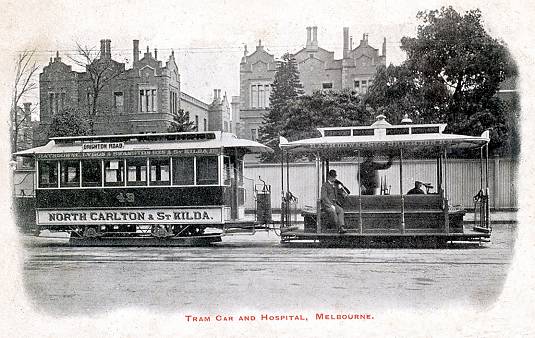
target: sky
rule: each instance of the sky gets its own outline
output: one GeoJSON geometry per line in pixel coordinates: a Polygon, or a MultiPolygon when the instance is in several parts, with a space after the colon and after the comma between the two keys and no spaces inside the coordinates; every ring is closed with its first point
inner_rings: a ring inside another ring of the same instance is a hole
{"type": "MultiPolygon", "coordinates": [[[[306,26],[317,26],[319,46],[335,52],[336,59],[341,57],[343,27],[349,27],[354,46],[358,45],[363,33],[369,33],[369,44],[380,50],[383,38],[387,38],[387,63],[399,64],[406,57],[399,47],[401,36],[415,36],[418,23],[415,16],[419,10],[436,9],[448,3],[434,0],[405,2],[399,1],[239,1],[235,0],[217,1],[137,1],[129,0],[103,1],[5,1],[5,19],[0,24],[1,31],[6,33],[0,43],[2,50],[10,52],[5,57],[13,59],[18,51],[25,49],[36,49],[38,62],[44,67],[57,50],[64,61],[72,65],[67,56],[74,54],[76,43],[98,49],[100,39],[110,39],[113,58],[131,65],[133,39],[140,39],[140,50],[145,51],[148,45],[152,53],[157,47],[159,60],[165,62],[174,49],[180,73],[183,91],[209,103],[216,87],[229,96],[239,95],[239,65],[245,44],[251,53],[260,39],[267,50],[278,57],[287,52],[296,52],[306,44],[306,26]]],[[[492,35],[509,43],[514,33],[502,25],[508,19],[503,17],[501,7],[513,14],[525,11],[525,6],[518,4],[518,9],[503,2],[465,2],[453,3],[458,12],[480,7],[487,28],[492,35]]],[[[28,101],[38,102],[38,91],[27,97],[28,101]]]]}

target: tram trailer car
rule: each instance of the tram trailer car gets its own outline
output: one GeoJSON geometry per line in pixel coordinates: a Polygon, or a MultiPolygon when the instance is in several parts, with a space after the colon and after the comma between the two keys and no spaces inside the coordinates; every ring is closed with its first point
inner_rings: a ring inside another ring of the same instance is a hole
{"type": "Polygon", "coordinates": [[[122,243],[128,245],[145,243],[171,245],[178,239],[205,242],[220,241],[221,232],[231,229],[242,229],[254,226],[254,221],[246,220],[244,209],[246,195],[243,176],[243,156],[248,153],[271,152],[270,148],[253,141],[240,139],[228,132],[204,132],[64,137],[53,138],[44,146],[22,151],[15,155],[36,157],[36,222],[39,229],[70,232],[71,242],[99,244],[122,243]]]}
{"type": "MultiPolygon", "coordinates": [[[[292,224],[288,209],[283,212],[281,239],[283,243],[306,241],[333,243],[362,243],[367,246],[376,243],[385,243],[415,246],[443,245],[449,242],[460,241],[480,242],[489,240],[491,232],[489,207],[488,168],[488,151],[489,135],[488,130],[478,137],[443,133],[447,124],[413,124],[410,120],[399,125],[392,125],[386,121],[384,115],[379,115],[371,126],[317,128],[322,136],[290,142],[281,138],[281,147],[286,157],[291,153],[314,158],[316,164],[314,205],[305,207],[302,213],[304,220],[304,229],[298,229],[292,224]],[[473,218],[476,224],[471,229],[464,226],[464,218],[467,213],[462,207],[451,205],[447,187],[456,184],[454,177],[449,183],[447,170],[448,156],[456,149],[475,149],[480,156],[480,191],[474,191],[475,208],[473,218]],[[345,221],[345,231],[338,233],[332,218],[322,207],[320,188],[327,179],[331,161],[343,159],[347,161],[356,161],[358,174],[357,191],[341,199],[345,221]],[[406,192],[415,186],[403,186],[404,179],[403,162],[406,158],[416,159],[424,158],[436,160],[436,172],[433,184],[425,184],[432,189],[417,195],[406,192]],[[395,190],[389,188],[385,177],[373,192],[366,191],[360,173],[366,161],[374,157],[384,159],[389,158],[398,163],[399,169],[395,190]]],[[[290,192],[292,180],[287,170],[282,169],[284,195],[293,196],[290,192]]],[[[287,208],[291,203],[283,203],[287,208]]]]}

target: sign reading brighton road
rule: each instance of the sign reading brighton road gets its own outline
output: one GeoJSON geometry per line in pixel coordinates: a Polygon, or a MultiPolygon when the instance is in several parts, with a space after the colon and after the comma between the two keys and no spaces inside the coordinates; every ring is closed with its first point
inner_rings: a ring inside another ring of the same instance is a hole
{"type": "Polygon", "coordinates": [[[37,222],[41,225],[59,225],[102,224],[213,224],[222,222],[222,208],[204,208],[184,208],[162,209],[124,209],[102,210],[38,210],[37,215],[37,222]]]}

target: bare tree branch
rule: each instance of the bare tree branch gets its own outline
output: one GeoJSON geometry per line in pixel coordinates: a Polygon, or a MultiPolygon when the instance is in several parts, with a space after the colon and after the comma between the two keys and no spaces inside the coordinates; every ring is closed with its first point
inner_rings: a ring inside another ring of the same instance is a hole
{"type": "Polygon", "coordinates": [[[124,66],[121,68],[117,67],[117,63],[110,58],[102,56],[99,50],[85,46],[81,46],[80,43],[76,42],[77,52],[77,57],[69,56],[69,59],[79,66],[84,67],[88,76],[92,93],[92,103],[88,112],[90,129],[90,133],[94,135],[94,128],[95,118],[98,112],[98,99],[103,89],[113,80],[125,72],[124,66]]]}
{"type": "Polygon", "coordinates": [[[19,103],[22,98],[30,92],[36,89],[37,85],[35,81],[35,76],[39,68],[34,58],[35,50],[26,50],[19,54],[15,66],[15,77],[12,92],[12,100],[10,112],[11,135],[12,151],[15,152],[19,149],[17,145],[19,128],[25,119],[25,116],[19,121],[18,111],[19,107],[19,103]]]}

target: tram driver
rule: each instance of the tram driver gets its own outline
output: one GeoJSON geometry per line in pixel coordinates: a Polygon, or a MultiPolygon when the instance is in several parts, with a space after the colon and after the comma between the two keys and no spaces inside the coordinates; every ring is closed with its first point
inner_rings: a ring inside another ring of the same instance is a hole
{"type": "Polygon", "coordinates": [[[378,170],[384,170],[390,168],[392,164],[393,160],[393,156],[389,155],[387,163],[378,163],[374,161],[372,152],[365,154],[365,160],[361,163],[360,168],[360,185],[363,190],[360,192],[364,195],[373,195],[377,194],[378,190],[378,170]]]}
{"type": "Polygon", "coordinates": [[[331,221],[333,218],[335,224],[338,229],[339,233],[343,233],[347,232],[344,227],[345,227],[344,211],[341,206],[343,197],[347,194],[337,179],[337,174],[335,170],[329,170],[328,175],[328,179],[323,184],[321,188],[321,206],[323,211],[327,212],[331,221]]]}

